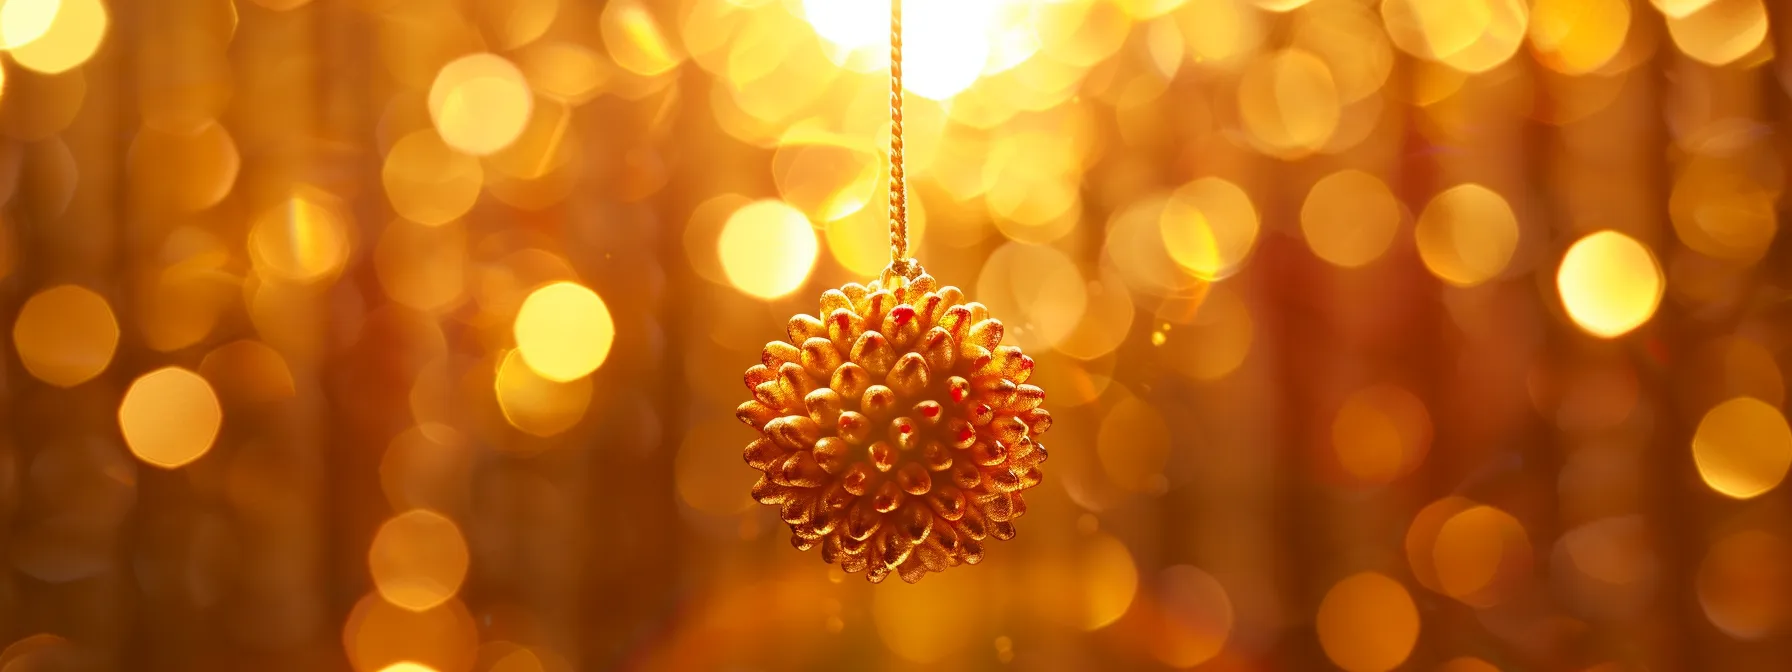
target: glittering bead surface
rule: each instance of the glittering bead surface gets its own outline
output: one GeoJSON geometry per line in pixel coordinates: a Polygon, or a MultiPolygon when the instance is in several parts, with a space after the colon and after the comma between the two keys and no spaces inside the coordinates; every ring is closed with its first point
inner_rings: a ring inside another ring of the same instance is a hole
{"type": "Polygon", "coordinates": [[[879,583],[893,572],[910,582],[957,565],[980,563],[988,540],[1012,538],[1026,506],[1021,492],[1039,483],[1046,450],[1036,439],[1052,424],[1041,388],[1027,383],[1035,363],[1015,346],[1002,346],[1003,326],[978,302],[964,302],[962,292],[922,273],[919,277],[850,285],[823,293],[818,314],[792,317],[786,340],[770,342],[744,379],[753,398],[740,406],[736,415],[762,434],[743,449],[746,464],[764,473],[751,492],[758,502],[779,507],[798,550],[818,549],[822,559],[879,583]]]}

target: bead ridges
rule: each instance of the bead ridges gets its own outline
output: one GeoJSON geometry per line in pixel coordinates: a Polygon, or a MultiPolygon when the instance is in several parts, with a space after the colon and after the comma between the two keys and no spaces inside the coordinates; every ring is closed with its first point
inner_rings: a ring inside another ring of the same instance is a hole
{"type": "Polygon", "coordinates": [[[744,379],[754,398],[738,407],[737,416],[762,434],[742,452],[749,466],[764,473],[751,492],[759,503],[779,506],[799,551],[819,547],[823,560],[879,583],[893,572],[910,582],[957,565],[981,562],[986,538],[1009,539],[1015,535],[1014,521],[1027,510],[1021,492],[1039,483],[1046,449],[1034,440],[1052,424],[1041,388],[1027,384],[1035,362],[1016,347],[1001,345],[1004,329],[979,302],[963,302],[963,293],[923,273],[911,280],[892,274],[867,286],[854,283],[822,294],[819,314],[792,317],[786,341],[771,341],[744,379]]]}

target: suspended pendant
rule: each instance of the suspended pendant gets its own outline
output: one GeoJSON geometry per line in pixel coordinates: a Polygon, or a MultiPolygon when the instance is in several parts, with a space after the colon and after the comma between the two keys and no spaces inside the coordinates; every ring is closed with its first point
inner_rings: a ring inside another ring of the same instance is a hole
{"type": "Polygon", "coordinates": [[[739,407],[737,417],[763,434],[744,449],[745,461],[763,474],[751,491],[759,503],[779,506],[798,550],[819,549],[822,559],[879,583],[894,571],[909,583],[954,566],[981,562],[986,540],[1013,538],[1016,520],[1027,511],[1022,492],[1039,483],[1047,452],[1035,439],[1052,425],[1041,388],[1028,384],[1035,362],[1017,347],[1001,345],[1005,330],[981,303],[967,302],[958,287],[942,286],[908,255],[905,177],[903,159],[900,0],[892,0],[890,203],[892,262],[879,279],[823,292],[816,315],[800,314],[788,321],[787,340],[770,342],[744,379],[754,398],[739,407]]]}

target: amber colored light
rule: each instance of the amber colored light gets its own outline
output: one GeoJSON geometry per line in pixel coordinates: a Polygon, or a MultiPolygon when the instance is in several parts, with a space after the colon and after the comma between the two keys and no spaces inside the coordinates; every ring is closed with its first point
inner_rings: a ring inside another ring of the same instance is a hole
{"type": "Polygon", "coordinates": [[[1780,597],[1792,584],[1792,546],[1781,537],[1759,529],[1748,529],[1724,537],[1712,545],[1699,565],[1694,583],[1698,600],[1708,620],[1721,631],[1737,639],[1758,640],[1773,635],[1785,626],[1789,612],[1787,601],[1780,597]]]}
{"type": "Polygon", "coordinates": [[[253,403],[272,401],[289,398],[296,394],[295,382],[290,368],[282,356],[263,342],[251,340],[239,340],[219,347],[208,353],[199,365],[199,372],[214,386],[220,397],[253,403]]]}
{"type": "Polygon", "coordinates": [[[1435,195],[1420,214],[1414,233],[1422,261],[1433,274],[1449,284],[1460,286],[1478,285],[1496,277],[1505,270],[1517,247],[1519,232],[1516,216],[1504,197],[1482,185],[1470,183],[1453,187],[1435,195]]]}
{"type": "Polygon", "coordinates": [[[1445,524],[1459,513],[1479,505],[1474,501],[1460,496],[1448,496],[1429,503],[1415,514],[1403,541],[1404,554],[1414,579],[1427,589],[1440,593],[1446,592],[1437,571],[1435,550],[1438,538],[1445,524]]]}
{"type": "Polygon", "coordinates": [[[533,109],[533,94],[521,71],[509,61],[495,54],[484,53],[465,56],[443,65],[429,91],[428,101],[430,116],[444,143],[460,151],[477,156],[489,155],[507,147],[521,135],[533,109]]]}
{"type": "Polygon", "coordinates": [[[527,649],[518,649],[507,654],[492,665],[489,672],[544,672],[545,668],[541,659],[535,652],[527,649]]]}
{"type": "Polygon", "coordinates": [[[1081,558],[1080,575],[1085,581],[1082,587],[1082,606],[1079,624],[1086,630],[1095,630],[1109,626],[1122,617],[1134,601],[1139,583],[1137,567],[1131,552],[1122,542],[1110,535],[1099,534],[1093,543],[1087,545],[1081,558]]]}
{"type": "MultiPolygon", "coordinates": [[[[31,4],[38,6],[19,13],[26,27],[17,35],[7,35],[5,41],[12,44],[17,37],[19,42],[8,51],[13,61],[28,69],[47,74],[61,73],[77,67],[88,61],[98,49],[108,30],[109,16],[102,0],[60,0],[54,3],[39,0],[31,4]],[[33,39],[30,35],[37,26],[45,4],[55,4],[54,15],[47,27],[33,39]]],[[[13,0],[8,7],[21,1],[13,0]]],[[[0,16],[0,21],[5,21],[6,16],[0,16]]]]}
{"type": "Polygon", "coordinates": [[[1308,244],[1316,256],[1341,267],[1352,268],[1367,265],[1383,255],[1395,238],[1402,216],[1400,204],[1381,178],[1359,170],[1345,169],[1324,177],[1312,186],[1300,211],[1301,229],[1308,244]]]}
{"type": "Polygon", "coordinates": [[[599,27],[603,41],[617,65],[640,75],[659,75],[677,66],[682,59],[682,55],[668,38],[655,16],[638,0],[622,0],[606,4],[600,16],[599,27]]]}
{"type": "Polygon", "coordinates": [[[969,642],[969,635],[983,617],[983,600],[975,599],[987,591],[987,587],[966,571],[941,573],[919,583],[888,582],[872,593],[870,607],[872,623],[886,647],[902,659],[923,664],[936,662],[964,648],[969,642]]]}
{"type": "Polygon", "coordinates": [[[1628,37],[1632,19],[1630,2],[1626,0],[1537,0],[1533,3],[1529,37],[1543,63],[1565,74],[1577,75],[1596,71],[1617,56],[1628,37]]]}
{"type": "MultiPolygon", "coordinates": [[[[905,40],[910,46],[905,53],[905,88],[920,96],[940,101],[957,95],[977,81],[996,46],[990,42],[999,7],[996,3],[969,4],[955,3],[948,0],[919,0],[905,5],[905,40]]],[[[881,7],[862,5],[881,15],[881,7]]]]}
{"type": "MultiPolygon", "coordinates": [[[[854,143],[825,137],[797,139],[781,144],[772,159],[772,175],[784,201],[808,214],[813,221],[831,222],[864,210],[873,198],[884,170],[884,163],[880,155],[854,143]]],[[[859,226],[875,233],[881,228],[869,221],[859,226]]],[[[873,208],[877,216],[886,216],[881,209],[873,208]]],[[[887,259],[887,236],[885,254],[887,259]]]]}
{"type": "Polygon", "coordinates": [[[817,235],[802,212],[781,201],[763,200],[744,205],[726,220],[717,243],[723,269],[732,284],[746,294],[763,299],[775,298],[791,293],[803,284],[815,263],[819,250],[817,235]]]}
{"type": "Polygon", "coordinates": [[[381,171],[381,178],[388,200],[399,215],[421,224],[440,225],[465,215],[477,200],[484,180],[484,170],[477,159],[450,146],[433,130],[419,130],[404,136],[390,150],[381,171]]]}
{"type": "Polygon", "coordinates": [[[737,515],[752,509],[756,504],[748,494],[755,480],[754,472],[738,468],[739,454],[737,443],[743,431],[738,422],[729,417],[694,426],[687,431],[673,459],[674,486],[682,502],[696,511],[720,516],[737,515]]]}
{"type": "Polygon", "coordinates": [[[522,303],[513,326],[518,351],[532,370],[551,381],[566,382],[588,375],[602,365],[608,355],[615,337],[615,325],[604,301],[594,291],[572,282],[557,282],[535,289],[522,303]]]}
{"type": "Polygon", "coordinates": [[[189,132],[169,133],[147,125],[139,129],[129,152],[130,171],[136,190],[146,202],[184,212],[200,211],[215,206],[227,196],[235,185],[240,167],[238,149],[228,130],[214,121],[205,121],[189,132]],[[172,165],[182,166],[180,171],[166,170],[172,165]]]}
{"type": "Polygon", "coordinates": [[[62,5],[61,0],[7,0],[0,4],[0,47],[9,50],[21,47],[41,38],[50,30],[62,5]]]}
{"type": "Polygon", "coordinates": [[[1191,668],[1211,660],[1223,650],[1235,626],[1234,606],[1224,585],[1209,573],[1188,565],[1177,565],[1165,569],[1158,575],[1156,584],[1160,586],[1157,597],[1163,625],[1158,635],[1151,640],[1151,651],[1159,661],[1176,668],[1191,668]]]}
{"type": "Polygon", "coordinates": [[[1108,478],[1121,487],[1136,491],[1150,491],[1153,483],[1162,478],[1162,472],[1171,450],[1171,435],[1163,417],[1153,406],[1135,397],[1127,396],[1113,406],[1101,422],[1097,436],[1096,449],[1108,478]]]}
{"type": "Polygon", "coordinates": [[[1693,462],[1706,485],[1718,493],[1737,499],[1747,499],[1759,496],[1774,488],[1784,479],[1792,460],[1792,429],[1779,409],[1757,399],[1745,396],[1733,398],[1710,409],[1699,423],[1692,439],[1693,462]]]}
{"type": "Polygon", "coordinates": [[[408,664],[435,670],[471,670],[475,662],[479,638],[476,624],[468,610],[459,600],[451,599],[429,610],[414,611],[392,604],[375,591],[367,593],[353,606],[342,625],[342,645],[349,662],[357,672],[377,672],[393,665],[408,664]]]}
{"type": "Polygon", "coordinates": [[[555,436],[569,430],[585,417],[591,398],[593,387],[590,377],[577,377],[565,382],[559,382],[543,377],[526,364],[519,350],[511,350],[503,356],[494,380],[495,393],[501,411],[510,424],[526,433],[541,437],[555,436]]]}
{"type": "Polygon", "coordinates": [[[1414,56],[1442,63],[1467,73],[1486,72],[1504,63],[1513,56],[1526,35],[1529,19],[1529,4],[1520,0],[1391,0],[1382,4],[1381,11],[1386,31],[1397,46],[1414,56]]]}
{"type": "MultiPolygon", "coordinates": [[[[827,250],[837,262],[855,274],[867,277],[878,275],[889,263],[888,211],[869,201],[865,205],[852,214],[826,223],[824,230],[827,250]]],[[[926,207],[918,194],[910,194],[908,201],[908,224],[911,249],[922,249],[928,237],[928,220],[926,207]]]]}
{"type": "Polygon", "coordinates": [[[1227,287],[1215,286],[1195,310],[1186,326],[1180,326],[1164,337],[1171,365],[1195,380],[1212,381],[1224,379],[1242,366],[1249,355],[1257,336],[1257,328],[1249,306],[1237,292],[1227,287]]]}
{"type": "Polygon", "coordinates": [[[1379,385],[1365,388],[1351,394],[1340,407],[1332,423],[1331,438],[1340,465],[1346,474],[1365,484],[1384,484],[1413,470],[1423,461],[1429,449],[1432,437],[1432,424],[1423,401],[1404,389],[1394,385],[1379,385]]]}
{"type": "Polygon", "coordinates": [[[1297,49],[1288,49],[1264,57],[1244,70],[1238,93],[1239,114],[1251,136],[1277,157],[1294,158],[1310,154],[1324,147],[1338,128],[1341,111],[1340,95],[1329,66],[1313,54],[1297,49]]]}
{"type": "Polygon", "coordinates": [[[263,212],[254,222],[249,234],[249,255],[258,270],[283,280],[304,283],[316,282],[335,275],[346,264],[349,253],[349,233],[344,215],[328,195],[318,190],[306,188],[298,190],[284,202],[263,212]]]}
{"type": "Polygon", "coordinates": [[[1482,505],[1469,508],[1452,515],[1438,530],[1432,553],[1437,580],[1442,592],[1473,606],[1488,607],[1499,603],[1505,596],[1513,581],[1527,575],[1530,568],[1531,547],[1522,525],[1511,515],[1496,508],[1482,505]]]}
{"type": "Polygon", "coordinates": [[[1058,346],[1069,337],[1086,313],[1089,302],[1087,283],[1071,257],[1055,247],[1009,242],[990,254],[977,279],[974,294],[995,313],[1014,316],[1029,323],[1031,327],[1022,338],[1018,336],[1013,340],[1021,347],[1032,349],[1058,346]]]}
{"type": "Polygon", "coordinates": [[[1420,632],[1419,614],[1411,597],[1401,584],[1380,573],[1364,572],[1343,579],[1329,589],[1319,607],[1316,619],[1317,634],[1327,656],[1333,663],[1350,672],[1385,672],[1401,665],[1411,652],[1420,632]]]}
{"type": "Polygon", "coordinates": [[[457,525],[445,516],[429,509],[413,509],[388,519],[378,530],[368,551],[368,563],[376,588],[386,601],[413,611],[425,611],[441,605],[457,593],[466,575],[469,562],[467,545],[457,525]]]}
{"type": "Polygon", "coordinates": [[[13,326],[13,343],[26,370],[39,379],[59,387],[72,387],[95,377],[108,367],[117,348],[120,334],[118,324],[106,299],[86,288],[76,285],[62,285],[35,294],[22,305],[13,326]]]}
{"type": "Polygon", "coordinates": [[[210,449],[222,423],[222,410],[211,385],[197,373],[179,367],[168,367],[145,374],[134,381],[127,390],[117,412],[120,429],[131,452],[144,462],[163,468],[177,468],[198,459],[210,449]]]}
{"type": "Polygon", "coordinates": [[[1740,262],[1753,262],[1763,257],[1776,236],[1779,227],[1776,209],[1779,189],[1765,175],[1752,170],[1747,161],[1702,156],[1693,158],[1678,170],[1669,196],[1668,211],[1676,236],[1682,244],[1703,255],[1740,262]]]}
{"type": "Polygon", "coordinates": [[[1692,59],[1714,66],[1728,65],[1750,54],[1764,43],[1769,33],[1769,16],[1762,0],[1712,0],[1703,4],[1679,3],[1698,7],[1684,12],[1665,12],[1668,31],[1675,46],[1692,59]]]}
{"type": "Polygon", "coordinates": [[[1165,207],[1160,224],[1163,243],[1175,261],[1203,281],[1221,279],[1237,272],[1255,246],[1259,230],[1258,215],[1249,195],[1240,187],[1222,178],[1210,177],[1195,180],[1178,189],[1165,207]]]}
{"type": "Polygon", "coordinates": [[[1623,234],[1609,230],[1591,234],[1575,242],[1564,255],[1556,277],[1557,287],[1565,309],[1577,326],[1600,338],[1613,338],[1632,331],[1650,319],[1658,306],[1664,289],[1663,274],[1653,254],[1647,246],[1623,234]]]}

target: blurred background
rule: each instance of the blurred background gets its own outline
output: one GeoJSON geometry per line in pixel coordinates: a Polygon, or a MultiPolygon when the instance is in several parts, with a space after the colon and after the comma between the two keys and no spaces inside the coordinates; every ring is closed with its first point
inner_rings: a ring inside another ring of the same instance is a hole
{"type": "Polygon", "coordinates": [[[1778,237],[1792,118],[1787,6],[1771,0],[917,0],[906,3],[907,141],[917,256],[928,271],[988,305],[1037,365],[1057,427],[1018,539],[992,544],[982,565],[873,586],[792,547],[775,509],[750,500],[741,374],[824,289],[872,279],[886,264],[887,3],[867,0],[0,0],[0,346],[0,670],[355,670],[359,672],[641,670],[1780,670],[1792,667],[1792,513],[1782,481],[1792,460],[1783,368],[1792,334],[1792,250],[1778,237]]]}

